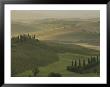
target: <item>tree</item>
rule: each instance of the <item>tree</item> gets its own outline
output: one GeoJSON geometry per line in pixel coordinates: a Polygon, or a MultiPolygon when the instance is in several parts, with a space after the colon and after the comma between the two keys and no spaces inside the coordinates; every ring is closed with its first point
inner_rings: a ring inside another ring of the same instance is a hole
{"type": "Polygon", "coordinates": [[[96,57],[93,58],[94,63],[96,63],[97,59],[96,61],[96,57]]]}
{"type": "Polygon", "coordinates": [[[97,64],[99,61],[99,57],[97,55],[97,64]]]}
{"type": "Polygon", "coordinates": [[[77,66],[81,67],[81,60],[79,58],[79,65],[77,66]]]}
{"type": "Polygon", "coordinates": [[[35,35],[33,37],[35,40],[35,35]]]}
{"type": "Polygon", "coordinates": [[[83,67],[87,66],[86,65],[86,62],[84,58],[83,60],[83,67]]]}
{"type": "Polygon", "coordinates": [[[38,75],[37,74],[39,73],[39,68],[37,67],[33,69],[32,72],[34,77],[38,75]]]}
{"type": "Polygon", "coordinates": [[[92,63],[91,62],[91,59],[89,57],[88,59],[88,64],[92,63]]]}
{"type": "Polygon", "coordinates": [[[75,62],[74,66],[77,67],[77,60],[75,60],[75,62]]]}
{"type": "Polygon", "coordinates": [[[91,63],[94,64],[96,63],[96,58],[94,57],[91,58],[91,63]]]}
{"type": "Polygon", "coordinates": [[[72,61],[72,67],[73,65],[73,59],[72,61]]]}
{"type": "Polygon", "coordinates": [[[18,34],[17,38],[18,42],[20,38],[18,34]]]}

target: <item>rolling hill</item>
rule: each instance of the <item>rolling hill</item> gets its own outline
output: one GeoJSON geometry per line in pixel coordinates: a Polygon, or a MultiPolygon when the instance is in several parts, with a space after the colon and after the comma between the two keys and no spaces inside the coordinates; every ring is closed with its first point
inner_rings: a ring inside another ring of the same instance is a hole
{"type": "Polygon", "coordinates": [[[50,19],[34,20],[32,23],[32,21],[29,23],[16,22],[12,22],[12,36],[17,34],[24,33],[29,33],[36,34],[37,37],[41,40],[51,40],[66,41],[83,42],[89,43],[90,41],[90,43],[95,42],[97,42],[99,46],[100,32],[100,25],[99,18],[94,18],[92,19],[50,19]]]}
{"type": "MultiPolygon", "coordinates": [[[[19,39],[17,36],[22,34],[26,34],[28,33],[33,36],[34,35],[37,37],[31,40],[27,39],[26,40],[26,41],[21,40],[17,42],[13,40],[11,40],[11,64],[12,76],[26,76],[30,75],[30,71],[32,76],[32,72],[31,71],[33,67],[39,67],[40,69],[39,77],[40,76],[47,76],[48,73],[54,71],[58,71],[58,73],[63,73],[64,76],[84,76],[79,74],[68,72],[70,71],[65,70],[65,67],[69,65],[72,60],[78,58],[87,59],[87,57],[91,56],[95,56],[100,55],[100,48],[99,50],[100,42],[100,25],[99,18],[85,19],[71,19],[67,18],[63,19],[56,19],[50,18],[48,19],[32,20],[29,22],[12,21],[11,27],[11,31],[12,37],[19,39]],[[52,67],[58,67],[57,69],[55,68],[55,69],[52,67]],[[95,49],[98,48],[98,50],[95,49]]],[[[96,74],[92,73],[93,76],[97,76],[96,74]]]]}
{"type": "Polygon", "coordinates": [[[33,68],[33,67],[37,67],[37,66],[41,67],[46,66],[49,64],[51,64],[55,62],[59,61],[59,54],[63,54],[68,53],[77,54],[90,56],[93,55],[99,55],[99,51],[87,48],[81,47],[83,46],[75,45],[61,44],[54,41],[55,42],[43,41],[38,41],[34,40],[32,41],[28,40],[30,41],[26,41],[20,42],[22,41],[16,42],[15,43],[12,39],[12,44],[11,48],[12,46],[11,55],[12,55],[11,58],[11,62],[12,66],[11,64],[12,76],[13,76],[19,73],[24,72],[33,68]]]}

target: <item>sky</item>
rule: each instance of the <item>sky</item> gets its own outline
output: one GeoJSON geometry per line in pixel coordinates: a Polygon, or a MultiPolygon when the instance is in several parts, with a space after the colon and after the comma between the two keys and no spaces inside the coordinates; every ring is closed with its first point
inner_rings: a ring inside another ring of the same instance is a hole
{"type": "Polygon", "coordinates": [[[79,18],[83,19],[94,18],[100,17],[100,11],[98,10],[12,10],[11,12],[11,16],[12,20],[27,20],[25,21],[29,20],[33,20],[37,19],[35,20],[39,19],[52,18],[59,18],[57,19],[61,18],[59,19],[66,18],[79,18]]]}

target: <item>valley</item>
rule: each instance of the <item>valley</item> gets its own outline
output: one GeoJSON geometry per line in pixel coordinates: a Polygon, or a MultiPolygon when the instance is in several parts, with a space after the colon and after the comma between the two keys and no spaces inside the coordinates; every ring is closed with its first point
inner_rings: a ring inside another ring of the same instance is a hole
{"type": "Polygon", "coordinates": [[[100,25],[99,18],[87,19],[72,19],[68,18],[60,19],[51,18],[47,19],[42,19],[25,22],[16,21],[12,21],[11,28],[12,26],[11,33],[11,60],[11,76],[14,77],[48,77],[53,76],[53,77],[57,76],[66,77],[99,77],[100,75],[100,25]],[[73,70],[68,70],[68,66],[72,69],[73,70]]]}

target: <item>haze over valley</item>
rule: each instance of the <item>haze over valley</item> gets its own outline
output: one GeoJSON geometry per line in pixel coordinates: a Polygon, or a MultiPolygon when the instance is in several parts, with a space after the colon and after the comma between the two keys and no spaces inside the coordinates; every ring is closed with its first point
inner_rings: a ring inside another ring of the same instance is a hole
{"type": "Polygon", "coordinates": [[[100,12],[97,10],[46,10],[38,10],[34,11],[24,10],[15,10],[11,11],[11,26],[12,46],[12,76],[32,76],[32,70],[31,70],[34,65],[34,67],[39,66],[40,71],[37,76],[48,76],[49,73],[52,72],[60,73],[63,76],[98,76],[100,75],[99,64],[100,46],[100,12]],[[74,72],[74,69],[73,70],[72,72],[65,68],[66,67],[72,63],[72,68],[74,66],[73,61],[76,61],[77,59],[80,69],[81,70],[77,71],[76,67],[74,72]],[[89,65],[89,61],[90,57],[92,62],[94,62],[95,58],[97,59],[97,63],[90,63],[90,65],[89,65]],[[80,68],[85,65],[83,65],[84,61],[82,60],[86,60],[85,61],[86,68],[80,68]],[[58,67],[56,66],[60,67],[57,69],[53,69],[53,67],[58,67]],[[81,62],[81,67],[80,64],[80,60],[81,62]],[[19,66],[21,65],[22,67],[19,66]],[[90,68],[89,70],[88,67],[90,68]]]}

